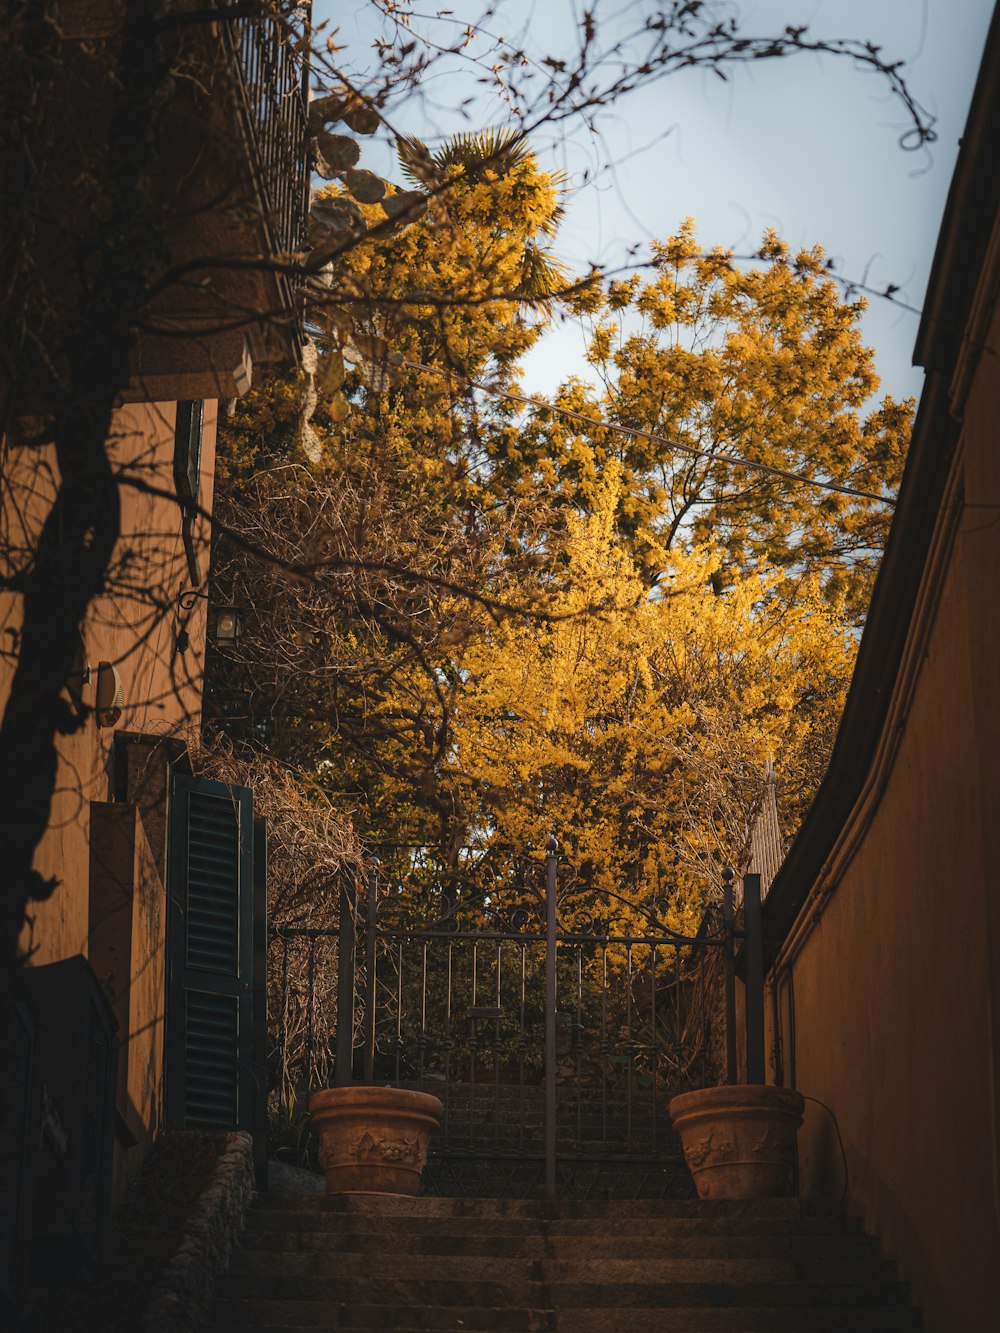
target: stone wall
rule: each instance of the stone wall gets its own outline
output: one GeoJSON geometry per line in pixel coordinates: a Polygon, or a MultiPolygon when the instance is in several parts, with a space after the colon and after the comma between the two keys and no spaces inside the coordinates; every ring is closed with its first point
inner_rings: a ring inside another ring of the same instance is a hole
{"type": "Polygon", "coordinates": [[[140,1333],[192,1333],[204,1324],[213,1295],[217,1276],[224,1271],[254,1190],[253,1141],[248,1133],[236,1132],[227,1135],[226,1148],[190,1219],[183,1238],[153,1291],[142,1322],[140,1333]]]}

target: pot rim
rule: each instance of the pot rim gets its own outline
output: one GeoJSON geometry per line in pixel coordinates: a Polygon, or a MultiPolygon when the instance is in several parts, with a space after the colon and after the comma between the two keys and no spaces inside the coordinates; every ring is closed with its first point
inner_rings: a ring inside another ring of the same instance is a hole
{"type": "Polygon", "coordinates": [[[343,1087],[320,1089],[310,1095],[308,1106],[310,1117],[315,1117],[317,1113],[327,1115],[369,1113],[406,1114],[430,1117],[437,1123],[443,1115],[444,1107],[440,1099],[430,1093],[381,1085],[352,1085],[343,1087]]]}
{"type": "Polygon", "coordinates": [[[804,1109],[804,1096],[795,1089],[771,1084],[725,1084],[717,1087],[699,1089],[676,1095],[668,1104],[669,1113],[674,1122],[680,1117],[717,1113],[744,1114],[774,1113],[802,1116],[804,1109]]]}

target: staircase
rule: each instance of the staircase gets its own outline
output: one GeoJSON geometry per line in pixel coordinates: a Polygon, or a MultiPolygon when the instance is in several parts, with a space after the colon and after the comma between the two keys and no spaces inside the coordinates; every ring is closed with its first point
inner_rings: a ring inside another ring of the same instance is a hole
{"type": "Polygon", "coordinates": [[[209,1327],[212,1333],[278,1333],[301,1329],[521,1333],[567,1330],[578,1333],[896,1333],[918,1333],[920,1320],[891,1264],[878,1258],[877,1243],[831,1206],[789,1199],[710,1204],[694,1200],[566,1201],[552,1211],[535,1202],[478,1199],[264,1195],[255,1200],[242,1241],[218,1287],[209,1327]]]}
{"type": "MultiPolygon", "coordinates": [[[[664,1112],[670,1096],[661,1090],[640,1088],[603,1093],[592,1086],[560,1085],[557,1101],[558,1192],[561,1199],[694,1197],[694,1187],[678,1140],[664,1112]]],[[[444,1124],[432,1141],[430,1155],[422,1178],[424,1194],[467,1197],[540,1199],[544,1198],[545,1106],[543,1086],[495,1084],[487,1078],[476,1083],[454,1082],[440,1094],[447,1097],[444,1124]]]]}

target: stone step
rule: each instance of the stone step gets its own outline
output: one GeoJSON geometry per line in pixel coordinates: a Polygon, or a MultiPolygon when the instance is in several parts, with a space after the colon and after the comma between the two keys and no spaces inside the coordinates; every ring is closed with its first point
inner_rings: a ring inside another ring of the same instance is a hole
{"type": "Polygon", "coordinates": [[[425,1267],[423,1277],[407,1278],[399,1276],[395,1265],[375,1276],[370,1269],[366,1277],[330,1276],[320,1273],[267,1273],[258,1271],[228,1272],[218,1280],[216,1291],[220,1299],[293,1302],[303,1299],[328,1301],[336,1305],[393,1306],[420,1308],[474,1306],[525,1308],[543,1304],[541,1282],[528,1276],[506,1280],[491,1280],[481,1275],[451,1280],[439,1277],[425,1267]]]}
{"type": "MultiPolygon", "coordinates": [[[[478,1091],[474,1099],[457,1101],[452,1097],[442,1102],[452,1120],[485,1111],[505,1122],[521,1123],[540,1128],[545,1122],[545,1103],[525,1105],[523,1111],[517,1101],[508,1101],[497,1097],[494,1089],[488,1086],[478,1091]]],[[[627,1103],[610,1102],[606,1105],[599,1099],[586,1099],[565,1093],[557,1100],[556,1109],[558,1118],[577,1117],[601,1124],[606,1117],[609,1125],[625,1126],[630,1114],[627,1103]]],[[[666,1132],[672,1132],[667,1099],[658,1095],[655,1101],[651,1098],[632,1101],[631,1120],[650,1122],[655,1116],[666,1132]]]]}
{"type": "MultiPolygon", "coordinates": [[[[557,1171],[558,1198],[566,1206],[570,1201],[683,1199],[695,1197],[695,1189],[690,1173],[682,1162],[669,1160],[643,1161],[596,1160],[584,1158],[560,1160],[557,1171]]],[[[491,1161],[485,1158],[457,1154],[429,1159],[423,1175],[423,1189],[426,1196],[455,1197],[545,1199],[545,1170],[543,1161],[522,1160],[491,1161]]]]}
{"type": "MultiPolygon", "coordinates": [[[[512,1228],[471,1235],[466,1231],[421,1231],[407,1237],[406,1252],[415,1256],[478,1256],[502,1259],[537,1259],[542,1256],[558,1261],[634,1260],[639,1248],[648,1252],[652,1240],[660,1257],[683,1259],[769,1259],[777,1256],[794,1262],[878,1260],[878,1246],[872,1238],[858,1234],[760,1234],[759,1228],[751,1232],[678,1231],[679,1223],[670,1223],[670,1230],[612,1235],[573,1235],[512,1228]]],[[[363,1255],[370,1264],[383,1257],[394,1258],[399,1252],[399,1232],[323,1230],[286,1231],[248,1229],[242,1234],[241,1249],[252,1253],[290,1254],[363,1255]]]]}
{"type": "MultiPolygon", "coordinates": [[[[579,1139],[574,1135],[558,1134],[558,1158],[591,1160],[620,1159],[626,1165],[636,1160],[655,1159],[673,1164],[684,1164],[683,1155],[672,1146],[651,1138],[647,1140],[636,1137],[629,1141],[625,1139],[579,1139]]],[[[521,1159],[529,1164],[537,1162],[540,1166],[544,1158],[544,1139],[535,1141],[513,1137],[497,1142],[489,1134],[473,1137],[463,1134],[441,1138],[436,1148],[429,1153],[430,1164],[456,1156],[494,1157],[504,1160],[521,1159]]]]}
{"type": "Polygon", "coordinates": [[[234,1299],[215,1301],[207,1333],[233,1333],[248,1329],[292,1330],[304,1328],[334,1330],[378,1330],[382,1333],[415,1329],[424,1330],[428,1333],[473,1333],[544,1333],[554,1327],[551,1311],[546,1307],[484,1307],[480,1305],[449,1307],[434,1307],[384,1304],[364,1305],[309,1299],[299,1301],[234,1299]]]}
{"type": "MultiPolygon", "coordinates": [[[[606,1114],[609,1120],[615,1119],[624,1122],[629,1114],[646,1118],[656,1114],[663,1117],[664,1127],[670,1128],[669,1106],[670,1094],[657,1093],[655,1098],[648,1092],[634,1093],[630,1103],[627,1098],[609,1098],[606,1102],[600,1096],[564,1087],[557,1090],[556,1108],[559,1115],[580,1113],[587,1118],[600,1119],[606,1114]]],[[[545,1116],[545,1097],[536,1099],[525,1096],[523,1108],[519,1096],[506,1096],[501,1088],[499,1094],[494,1084],[488,1083],[477,1087],[474,1096],[458,1097],[454,1094],[439,1098],[452,1115],[468,1114],[471,1107],[477,1110],[486,1108],[504,1118],[524,1117],[528,1122],[543,1123],[545,1116]]]]}
{"type": "Polygon", "coordinates": [[[493,1285],[514,1285],[542,1280],[542,1262],[539,1258],[440,1254],[429,1256],[410,1253],[407,1246],[407,1254],[387,1250],[374,1254],[332,1253],[328,1251],[270,1252],[251,1249],[234,1249],[230,1260],[229,1275],[237,1278],[246,1275],[256,1278],[296,1278],[301,1290],[310,1289],[315,1277],[362,1284],[374,1274],[391,1273],[393,1286],[397,1282],[425,1284],[430,1278],[434,1282],[470,1284],[484,1280],[493,1285]]]}
{"type": "Polygon", "coordinates": [[[554,1307],[560,1310],[581,1309],[603,1309],[616,1312],[638,1308],[657,1309],[732,1306],[751,1308],[886,1306],[906,1305],[908,1290],[904,1283],[877,1281],[837,1282],[790,1280],[760,1280],[718,1281],[711,1279],[689,1281],[671,1280],[657,1282],[603,1283],[597,1281],[549,1282],[545,1288],[554,1307]]]}
{"type": "MultiPolygon", "coordinates": [[[[803,1309],[780,1307],[727,1308],[624,1309],[616,1311],[613,1318],[614,1333],[920,1333],[920,1315],[916,1310],[901,1305],[893,1308],[856,1306],[852,1308],[803,1309]]],[[[550,1328],[560,1333],[609,1333],[609,1314],[606,1309],[558,1311],[550,1328]]]]}
{"type": "Polygon", "coordinates": [[[743,1284],[747,1283],[892,1284],[895,1276],[893,1266],[876,1258],[823,1258],[798,1259],[782,1254],[746,1257],[733,1255],[608,1258],[551,1258],[542,1253],[519,1255],[420,1254],[411,1252],[351,1253],[316,1250],[272,1252],[251,1247],[235,1250],[230,1261],[230,1276],[306,1278],[367,1279],[374,1273],[391,1272],[394,1280],[423,1283],[431,1274],[435,1282],[481,1282],[514,1284],[526,1281],[628,1287],[627,1295],[643,1285],[679,1283],[743,1284]]]}
{"type": "MultiPolygon", "coordinates": [[[[319,1325],[258,1323],[255,1319],[245,1323],[242,1316],[238,1322],[213,1323],[205,1328],[205,1333],[242,1333],[249,1328],[256,1333],[294,1333],[298,1330],[307,1327],[336,1331],[336,1333],[371,1333],[372,1325],[340,1324],[325,1322],[319,1325]]],[[[407,1333],[493,1333],[499,1328],[507,1329],[509,1325],[495,1324],[491,1327],[469,1328],[461,1321],[435,1326],[423,1324],[407,1327],[407,1333]]],[[[531,1312],[526,1312],[525,1318],[534,1319],[530,1326],[540,1332],[553,1327],[551,1312],[545,1312],[550,1321],[547,1325],[531,1312]]],[[[517,1325],[519,1332],[528,1328],[529,1324],[523,1323],[517,1325]]],[[[392,1330],[383,1329],[381,1333],[392,1333],[392,1330]]],[[[402,1327],[394,1323],[393,1328],[402,1327]]]]}
{"type": "MultiPolygon", "coordinates": [[[[600,1123],[578,1125],[577,1120],[568,1118],[557,1120],[557,1141],[560,1146],[579,1143],[588,1146],[588,1150],[601,1151],[606,1143],[609,1152],[614,1144],[618,1151],[624,1151],[624,1145],[631,1145],[631,1151],[648,1151],[654,1144],[666,1154],[680,1157],[682,1153],[677,1140],[657,1126],[655,1132],[652,1125],[633,1124],[630,1133],[624,1125],[609,1124],[606,1131],[600,1123]]],[[[497,1139],[501,1147],[508,1143],[516,1151],[523,1140],[525,1147],[540,1151],[545,1141],[545,1125],[525,1126],[514,1124],[496,1127],[486,1115],[479,1115],[471,1129],[467,1119],[453,1121],[435,1134],[432,1144],[433,1151],[446,1150],[464,1140],[491,1147],[497,1139]]]]}
{"type": "Polygon", "coordinates": [[[840,1216],[837,1204],[831,1201],[782,1198],[725,1201],[679,1200],[631,1200],[575,1201],[551,1206],[528,1200],[500,1199],[472,1199],[386,1195],[335,1195],[268,1192],[255,1198],[254,1215],[288,1212],[335,1215],[341,1218],[416,1218],[422,1221],[437,1218],[457,1218],[480,1221],[486,1227],[491,1219],[505,1217],[535,1220],[548,1226],[559,1222],[636,1220],[649,1218],[723,1220],[799,1219],[840,1216]]]}
{"type": "MultiPolygon", "coordinates": [[[[627,1140],[630,1133],[634,1137],[656,1138],[676,1144],[677,1140],[664,1106],[634,1112],[630,1119],[621,1111],[608,1110],[606,1117],[599,1108],[580,1112],[576,1106],[567,1104],[558,1107],[556,1123],[560,1136],[572,1132],[590,1140],[627,1140]]],[[[478,1137],[494,1133],[506,1138],[523,1136],[532,1141],[544,1139],[546,1120],[542,1114],[497,1111],[491,1099],[484,1099],[471,1110],[449,1106],[442,1118],[438,1136],[452,1137],[461,1133],[478,1137]]]]}
{"type": "MultiPolygon", "coordinates": [[[[660,1141],[634,1139],[631,1143],[625,1140],[578,1140],[573,1136],[562,1136],[558,1136],[558,1156],[568,1165],[590,1167],[616,1162],[625,1169],[632,1170],[655,1162],[684,1171],[686,1166],[682,1155],[660,1141]]],[[[441,1139],[437,1150],[428,1154],[428,1169],[436,1169],[454,1159],[469,1159],[489,1163],[492,1157],[503,1164],[518,1165],[543,1170],[543,1141],[534,1142],[513,1138],[496,1142],[489,1136],[471,1138],[463,1135],[441,1139]]]]}
{"type": "Polygon", "coordinates": [[[595,1257],[546,1259],[541,1261],[541,1278],[548,1283],[588,1283],[620,1288],[624,1284],[631,1288],[667,1283],[714,1283],[731,1284],[773,1282],[785,1283],[796,1282],[839,1285],[866,1284],[895,1285],[895,1268],[892,1263],[870,1256],[835,1258],[826,1253],[819,1257],[804,1258],[781,1254],[747,1256],[729,1253],[715,1256],[670,1256],[618,1258],[611,1259],[595,1257]]]}
{"type": "MultiPolygon", "coordinates": [[[[263,1260],[231,1270],[220,1279],[217,1290],[221,1298],[295,1301],[307,1292],[310,1298],[365,1304],[529,1306],[540,1303],[544,1270],[529,1261],[493,1265],[477,1260],[456,1260],[463,1275],[450,1277],[447,1264],[407,1263],[402,1257],[376,1276],[368,1266],[341,1262],[337,1256],[285,1255],[276,1267],[263,1260]]],[[[764,1306],[891,1305],[906,1303],[906,1287],[901,1283],[882,1280],[830,1281],[799,1279],[792,1263],[768,1265],[766,1261],[662,1261],[671,1274],[658,1280],[640,1272],[634,1279],[609,1280],[583,1273],[576,1279],[545,1278],[545,1290],[557,1308],[606,1308],[720,1305],[764,1306]]]]}
{"type": "Polygon", "coordinates": [[[895,1279],[895,1265],[880,1258],[877,1244],[831,1204],[785,1199],[714,1203],[688,1199],[563,1201],[553,1208],[532,1200],[273,1194],[257,1198],[227,1273],[220,1278],[208,1333],[291,1333],[305,1329],[390,1333],[514,1333],[721,1333],[919,1333],[919,1315],[907,1305],[907,1287],[895,1279]]]}
{"type": "MultiPolygon", "coordinates": [[[[557,1102],[557,1120],[567,1122],[578,1118],[598,1129],[602,1128],[606,1120],[609,1131],[624,1133],[629,1123],[651,1127],[655,1120],[657,1130],[669,1134],[673,1132],[666,1102],[662,1100],[634,1103],[630,1114],[625,1106],[603,1106],[600,1102],[584,1103],[565,1097],[557,1102]]],[[[506,1125],[523,1125],[536,1131],[544,1127],[546,1118],[544,1106],[521,1109],[515,1104],[497,1103],[492,1090],[486,1090],[471,1104],[458,1104],[450,1100],[443,1105],[448,1118],[454,1124],[467,1123],[471,1115],[477,1116],[488,1115],[491,1121],[506,1125]]]]}
{"type": "MultiPolygon", "coordinates": [[[[409,1311],[396,1311],[391,1326],[386,1324],[384,1307],[352,1312],[369,1322],[339,1323],[340,1313],[321,1306],[306,1312],[298,1308],[286,1318],[271,1307],[262,1311],[256,1302],[252,1308],[247,1304],[223,1321],[213,1322],[206,1333],[242,1333],[249,1328],[258,1333],[292,1333],[305,1328],[342,1333],[368,1333],[376,1326],[384,1333],[405,1328],[408,1333],[509,1333],[606,1333],[609,1327],[607,1310],[559,1312],[541,1311],[485,1311],[415,1312],[420,1322],[402,1322],[409,1317],[409,1311]],[[478,1314],[481,1321],[471,1325],[467,1320],[478,1314]]],[[[615,1333],[920,1333],[919,1313],[902,1307],[892,1309],[856,1307],[850,1310],[730,1309],[693,1308],[656,1311],[626,1311],[614,1320],[615,1333]]]]}
{"type": "Polygon", "coordinates": [[[705,1236],[778,1238],[851,1236],[861,1233],[858,1220],[834,1216],[750,1218],[728,1217],[702,1217],[618,1218],[611,1222],[599,1218],[557,1219],[544,1224],[516,1215],[494,1215],[484,1223],[473,1217],[459,1218],[444,1216],[425,1218],[416,1228],[411,1218],[348,1216],[334,1212],[275,1210],[265,1213],[254,1211],[247,1217],[247,1233],[275,1236],[286,1234],[339,1237],[389,1245],[393,1249],[417,1236],[443,1242],[477,1239],[495,1240],[545,1236],[553,1244],[563,1237],[582,1246],[603,1241],[610,1236],[630,1246],[666,1248],[680,1238],[705,1236]]]}

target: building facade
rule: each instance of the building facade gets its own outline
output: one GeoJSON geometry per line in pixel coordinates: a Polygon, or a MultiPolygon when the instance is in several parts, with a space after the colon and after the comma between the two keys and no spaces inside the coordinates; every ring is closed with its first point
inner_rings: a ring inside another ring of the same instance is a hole
{"type": "MultiPolygon", "coordinates": [[[[24,243],[3,276],[18,299],[0,345],[4,574],[33,567],[62,495],[61,454],[47,438],[69,414],[95,408],[79,375],[89,333],[99,342],[117,325],[124,359],[103,448],[116,483],[120,527],[101,594],[89,602],[59,706],[58,757],[51,811],[33,861],[41,888],[30,905],[19,945],[27,960],[10,1022],[7,1115],[0,1125],[0,1189],[6,1206],[0,1236],[0,1309],[17,1307],[29,1281],[85,1282],[97,1273],[108,1213],[164,1124],[252,1127],[245,1089],[258,1037],[253,911],[262,904],[263,831],[253,818],[252,793],[191,777],[186,741],[199,731],[206,636],[238,633],[235,610],[210,603],[208,581],[216,431],[220,410],[249,387],[256,365],[296,362],[300,349],[298,298],[287,257],[304,242],[308,202],[306,6],[268,8],[248,17],[213,16],[214,5],[54,2],[31,10],[12,39],[37,42],[35,142],[4,150],[3,180],[22,182],[23,209],[7,204],[11,234],[24,243]],[[148,243],[123,305],[101,322],[102,264],[132,264],[128,248],[148,243]],[[75,181],[80,179],[81,213],[42,206],[75,181]],[[33,175],[27,164],[40,145],[51,150],[33,175]],[[137,76],[147,59],[155,97],[137,76]],[[33,259],[43,248],[53,257],[45,268],[33,259]]],[[[17,676],[33,631],[18,579],[8,577],[0,596],[0,715],[32,698],[17,676]]]]}
{"type": "Polygon", "coordinates": [[[812,1098],[800,1138],[801,1189],[808,1194],[842,1195],[898,1262],[924,1312],[926,1333],[977,1333],[995,1325],[1000,1307],[1000,722],[1000,600],[995,573],[1000,557],[1000,63],[1000,24],[994,16],[943,221],[915,355],[927,374],[906,471],[829,774],[771,889],[764,910],[771,951],[770,1074],[812,1098]]]}

